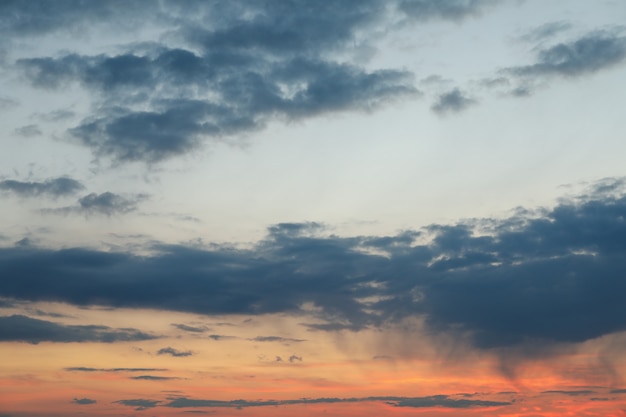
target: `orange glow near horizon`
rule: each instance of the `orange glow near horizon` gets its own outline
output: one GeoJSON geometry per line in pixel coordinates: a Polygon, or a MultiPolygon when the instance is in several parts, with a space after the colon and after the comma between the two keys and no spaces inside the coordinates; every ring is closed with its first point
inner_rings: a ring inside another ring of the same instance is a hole
{"type": "MultiPolygon", "coordinates": [[[[190,412],[216,412],[221,416],[286,416],[295,413],[303,417],[329,412],[344,416],[407,415],[471,417],[623,415],[625,394],[611,390],[620,386],[611,382],[617,377],[597,370],[597,352],[608,342],[599,340],[543,358],[513,358],[514,379],[505,377],[499,370],[504,359],[501,352],[478,351],[467,346],[456,345],[454,357],[437,351],[438,341],[431,340],[416,327],[411,339],[420,341],[412,353],[405,349],[395,350],[397,335],[393,329],[335,334],[307,331],[298,325],[298,320],[284,316],[257,317],[252,324],[244,317],[222,317],[203,324],[209,331],[198,333],[179,331],[171,323],[199,323],[202,317],[180,314],[157,314],[149,321],[150,312],[136,312],[128,327],[141,324],[162,337],[152,340],[110,343],[0,343],[0,356],[10,359],[0,364],[0,410],[11,410],[11,416],[32,417],[43,415],[65,416],[94,415],[142,415],[183,416],[190,412]],[[246,400],[241,408],[199,405],[180,408],[167,406],[177,398],[210,401],[246,400]],[[165,346],[186,354],[177,356],[158,352],[165,346]],[[432,396],[443,396],[460,403],[450,403],[432,396]],[[262,335],[274,336],[273,341],[259,341],[262,335]],[[401,404],[403,399],[417,398],[416,403],[401,404]],[[208,336],[219,333],[226,337],[217,340],[208,336]],[[278,405],[262,404],[268,401],[288,402],[278,405]],[[314,400],[307,403],[298,403],[303,398],[314,400]]],[[[72,324],[87,324],[97,320],[112,327],[119,326],[124,312],[89,311],[80,319],[82,311],[65,308],[72,324]]],[[[618,375],[625,358],[618,355],[612,359],[618,375]]]]}

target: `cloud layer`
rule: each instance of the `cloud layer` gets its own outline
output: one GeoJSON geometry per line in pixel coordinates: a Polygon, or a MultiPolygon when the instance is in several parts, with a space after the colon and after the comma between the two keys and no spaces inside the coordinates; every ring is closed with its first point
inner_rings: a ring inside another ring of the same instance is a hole
{"type": "MultiPolygon", "coordinates": [[[[626,311],[620,296],[626,288],[623,272],[626,267],[623,255],[626,239],[626,197],[616,193],[623,181],[617,180],[598,185],[593,193],[560,204],[550,210],[516,215],[505,219],[484,219],[449,225],[432,225],[421,230],[385,237],[360,236],[350,238],[320,235],[319,224],[280,224],[270,228],[268,236],[249,250],[218,246],[206,249],[172,245],[151,247],[158,254],[146,257],[84,249],[47,250],[29,247],[0,249],[0,271],[5,278],[0,284],[0,296],[33,301],[56,300],[82,306],[97,304],[115,307],[154,308],[206,314],[260,314],[285,312],[309,317],[309,328],[321,330],[360,329],[371,326],[382,326],[408,317],[421,316],[433,332],[469,335],[475,347],[488,348],[521,345],[528,342],[546,343],[581,342],[626,329],[626,311]],[[303,306],[312,304],[318,308],[312,313],[303,306]],[[85,276],[89,276],[89,286],[83,285],[85,276]],[[417,243],[418,238],[429,242],[417,243]]],[[[81,338],[81,332],[90,332],[85,338],[141,338],[147,335],[114,333],[111,329],[81,329],[69,327],[60,341],[81,338]]],[[[56,325],[16,315],[3,320],[41,325],[45,328],[56,325]]],[[[300,340],[259,336],[256,341],[296,342],[300,340]]],[[[36,341],[34,334],[22,340],[36,341]]]]}

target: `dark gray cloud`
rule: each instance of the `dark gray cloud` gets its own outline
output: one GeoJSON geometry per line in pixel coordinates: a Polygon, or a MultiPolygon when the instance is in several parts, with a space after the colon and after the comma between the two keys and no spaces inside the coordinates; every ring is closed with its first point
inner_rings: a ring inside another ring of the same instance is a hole
{"type": "Polygon", "coordinates": [[[180,351],[176,349],[169,347],[165,347],[167,348],[161,348],[157,353],[157,355],[163,355],[165,354],[170,355],[174,357],[185,357],[193,355],[193,352],[189,351],[180,351]]]}
{"type": "Polygon", "coordinates": [[[546,48],[540,49],[537,53],[537,62],[530,65],[507,68],[503,72],[517,77],[528,78],[560,76],[565,77],[576,77],[596,72],[622,63],[626,58],[626,37],[610,32],[593,32],[571,42],[560,43],[546,48]]]}
{"type": "Polygon", "coordinates": [[[303,358],[300,356],[295,355],[291,355],[288,359],[290,363],[293,363],[297,361],[302,362],[303,358]]]}
{"type": "MultiPolygon", "coordinates": [[[[92,149],[97,156],[110,158],[116,162],[141,161],[152,163],[192,152],[208,142],[224,137],[262,129],[268,121],[303,119],[331,112],[375,109],[393,99],[416,94],[411,72],[394,69],[367,70],[361,66],[347,63],[337,57],[350,52],[356,43],[367,42],[368,29],[385,27],[390,13],[410,13],[413,18],[422,15],[427,18],[450,18],[475,13],[486,1],[476,1],[462,7],[449,0],[443,7],[440,2],[391,3],[378,0],[351,0],[339,2],[260,2],[234,1],[224,6],[206,2],[162,2],[145,7],[136,4],[123,8],[127,16],[141,16],[142,24],[155,24],[171,28],[171,36],[177,40],[176,48],[164,43],[119,46],[117,54],[87,55],[68,53],[55,57],[34,57],[17,60],[17,67],[36,88],[57,89],[76,82],[93,94],[95,111],[68,132],[78,142],[92,149]],[[415,10],[423,6],[431,10],[424,14],[415,10]]],[[[51,15],[28,14],[23,6],[18,4],[4,5],[11,17],[4,17],[4,32],[35,35],[74,27],[89,28],[96,16],[100,27],[109,23],[118,26],[129,20],[111,5],[116,2],[103,2],[100,6],[81,6],[76,10],[68,3],[55,8],[43,7],[51,15]]]]}
{"type": "Polygon", "coordinates": [[[138,330],[129,328],[115,329],[106,326],[92,325],[65,325],[47,321],[35,319],[22,315],[0,316],[0,342],[25,342],[35,344],[42,342],[100,342],[107,343],[156,339],[156,336],[145,333],[138,330]]]}
{"type": "Polygon", "coordinates": [[[496,4],[500,0],[403,0],[399,2],[399,9],[406,14],[410,18],[423,21],[437,18],[458,21],[471,16],[480,15],[486,7],[496,4]]]}
{"type": "Polygon", "coordinates": [[[75,194],[85,188],[81,182],[68,177],[58,177],[49,179],[39,182],[32,181],[4,180],[0,181],[0,190],[13,193],[21,197],[36,197],[40,196],[61,197],[75,194]]]}
{"type": "Polygon", "coordinates": [[[92,57],[70,56],[59,59],[48,58],[26,59],[19,61],[34,85],[52,88],[61,86],[67,80],[80,79],[86,87],[108,96],[110,106],[99,109],[98,115],[84,120],[69,132],[82,143],[93,149],[97,155],[110,157],[118,161],[140,160],[155,162],[195,150],[208,138],[216,138],[262,128],[269,118],[299,119],[329,112],[354,109],[369,110],[377,107],[390,98],[416,93],[409,73],[395,70],[382,70],[366,72],[358,67],[326,61],[310,57],[285,57],[283,61],[260,62],[261,56],[247,57],[251,52],[238,52],[244,62],[235,62],[220,56],[200,56],[187,50],[165,49],[152,58],[130,54],[113,57],[92,57]],[[184,89],[201,92],[218,98],[209,101],[190,92],[185,99],[179,98],[184,89]],[[139,104],[144,109],[148,103],[150,110],[136,110],[131,101],[144,97],[139,104]],[[172,84],[177,87],[176,98],[163,94],[172,84]],[[157,90],[161,96],[153,96],[157,90]]]}
{"type": "MultiPolygon", "coordinates": [[[[353,237],[321,236],[317,224],[281,224],[271,227],[266,238],[246,250],[216,245],[205,248],[156,244],[153,256],[141,257],[130,254],[80,249],[47,250],[34,247],[0,249],[0,297],[33,301],[61,301],[80,306],[99,305],[114,307],[163,309],[211,315],[284,313],[302,315],[307,326],[320,331],[351,330],[390,325],[406,317],[420,316],[433,334],[451,334],[467,337],[476,348],[496,350],[531,344],[538,347],[585,341],[626,329],[626,307],[621,295],[625,293],[626,247],[626,196],[620,192],[623,179],[605,180],[585,194],[540,211],[522,210],[507,219],[475,219],[450,225],[435,225],[391,236],[363,236],[353,237]],[[314,305],[314,311],[301,309],[305,305],[314,305]],[[430,243],[416,243],[416,237],[423,238],[430,243]]],[[[216,341],[225,336],[209,335],[216,341]]]]}
{"type": "Polygon", "coordinates": [[[429,408],[433,407],[454,408],[493,407],[510,405],[510,402],[460,399],[456,399],[446,395],[434,395],[436,396],[418,397],[372,397],[350,398],[305,398],[293,400],[260,400],[256,401],[238,400],[229,401],[196,399],[190,399],[183,397],[171,399],[169,403],[162,404],[167,407],[180,408],[199,407],[222,408],[239,408],[278,406],[305,404],[344,403],[367,402],[384,402],[397,407],[429,408]]]}
{"type": "Polygon", "coordinates": [[[168,371],[168,369],[162,368],[102,368],[80,367],[69,367],[63,369],[71,372],[149,372],[168,371]]]}
{"type": "Polygon", "coordinates": [[[257,342],[272,342],[291,343],[304,342],[305,340],[303,339],[287,338],[275,336],[257,336],[257,337],[250,339],[249,340],[257,342]]]}
{"type": "Polygon", "coordinates": [[[431,108],[433,111],[439,114],[444,114],[452,112],[460,112],[472,105],[476,103],[476,100],[469,97],[457,88],[440,95],[431,108]]]}
{"type": "Polygon", "coordinates": [[[79,399],[78,398],[74,398],[71,402],[80,405],[88,405],[97,403],[97,401],[92,399],[87,398],[83,398],[79,399]]]}
{"type": "Polygon", "coordinates": [[[135,407],[135,410],[139,411],[144,410],[158,406],[161,401],[152,400],[144,399],[129,399],[127,400],[120,400],[115,402],[123,405],[131,407],[135,407]]]}

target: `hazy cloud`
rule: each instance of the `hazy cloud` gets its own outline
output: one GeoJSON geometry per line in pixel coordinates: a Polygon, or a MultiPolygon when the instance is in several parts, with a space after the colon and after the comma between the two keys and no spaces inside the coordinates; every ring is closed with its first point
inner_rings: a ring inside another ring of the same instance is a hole
{"type": "Polygon", "coordinates": [[[104,21],[113,22],[119,20],[127,22],[132,19],[133,14],[143,9],[146,13],[151,10],[144,1],[140,0],[128,4],[121,0],[112,0],[90,3],[88,7],[80,0],[62,0],[51,3],[45,0],[33,0],[26,3],[19,1],[5,1],[0,3],[0,32],[10,40],[10,36],[28,36],[43,35],[57,30],[72,31],[79,29],[85,30],[90,26],[104,21]]]}
{"type": "Polygon", "coordinates": [[[85,188],[81,182],[68,177],[50,178],[42,182],[29,182],[14,180],[4,180],[0,181],[0,190],[13,193],[21,197],[35,197],[40,196],[61,197],[75,194],[85,188]]]}
{"type": "Polygon", "coordinates": [[[4,97],[0,97],[0,111],[19,106],[19,102],[11,98],[4,97]]]}
{"type": "Polygon", "coordinates": [[[522,40],[530,42],[538,42],[546,40],[551,38],[558,34],[568,30],[573,26],[570,22],[564,21],[557,21],[555,22],[549,22],[535,28],[522,36],[521,37],[522,40]]]}
{"type": "Polygon", "coordinates": [[[440,95],[435,103],[432,105],[431,109],[438,114],[444,114],[452,112],[460,112],[477,102],[473,99],[467,96],[457,88],[450,91],[440,95]]]}
{"type": "Polygon", "coordinates": [[[42,342],[98,342],[109,343],[125,341],[137,341],[154,339],[157,337],[134,329],[114,329],[106,326],[88,325],[65,325],[47,321],[35,319],[22,315],[0,316],[0,341],[26,342],[36,344],[42,342]]]}
{"type": "Polygon", "coordinates": [[[134,376],[129,379],[138,380],[145,380],[156,381],[173,380],[178,379],[180,378],[172,377],[155,376],[151,375],[142,375],[138,376],[134,376]]]}
{"type": "Polygon", "coordinates": [[[479,15],[488,6],[498,3],[500,0],[404,0],[399,2],[399,9],[412,19],[421,20],[428,20],[436,18],[459,21],[467,17],[479,15]]]}
{"type": "Polygon", "coordinates": [[[32,124],[30,125],[25,126],[15,129],[14,133],[20,136],[27,138],[37,136],[39,136],[43,134],[39,127],[36,125],[32,124]]]}

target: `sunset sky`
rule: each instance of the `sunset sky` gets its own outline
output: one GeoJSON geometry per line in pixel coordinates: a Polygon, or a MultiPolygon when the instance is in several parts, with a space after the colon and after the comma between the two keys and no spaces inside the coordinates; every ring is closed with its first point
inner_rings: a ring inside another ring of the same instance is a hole
{"type": "Polygon", "coordinates": [[[0,365],[0,417],[157,416],[417,416],[449,417],[626,416],[626,2],[619,0],[343,0],[334,1],[0,0],[0,365]]]}

